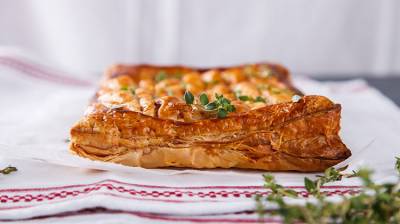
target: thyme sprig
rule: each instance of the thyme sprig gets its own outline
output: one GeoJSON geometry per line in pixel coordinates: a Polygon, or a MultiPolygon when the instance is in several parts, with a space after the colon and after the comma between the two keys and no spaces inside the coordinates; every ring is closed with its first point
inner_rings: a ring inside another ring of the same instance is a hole
{"type": "Polygon", "coordinates": [[[347,166],[336,169],[332,167],[331,167],[325,170],[324,175],[320,176],[318,175],[316,180],[312,181],[312,180],[306,177],[304,179],[304,184],[307,191],[314,196],[318,198],[322,198],[323,196],[320,190],[323,185],[330,182],[339,181],[344,177],[350,177],[354,175],[352,174],[343,174],[342,171],[346,170],[347,166]]]}
{"type": "MultiPolygon", "coordinates": [[[[199,98],[200,104],[196,104],[196,106],[200,107],[205,111],[210,113],[214,113],[216,114],[218,118],[225,118],[228,114],[229,113],[233,112],[237,109],[231,103],[231,101],[226,98],[222,95],[220,95],[216,93],[215,96],[216,99],[214,101],[210,102],[208,96],[204,93],[199,96],[199,98]]],[[[190,105],[194,104],[194,99],[195,101],[194,95],[190,92],[185,90],[184,99],[186,103],[186,104],[190,105]]]]}
{"type": "Polygon", "coordinates": [[[5,168],[0,170],[0,173],[4,175],[10,174],[11,173],[17,171],[17,168],[12,166],[9,166],[5,168]]]}
{"type": "Polygon", "coordinates": [[[242,101],[257,102],[261,102],[266,103],[266,98],[265,98],[261,96],[257,96],[256,98],[250,97],[252,96],[242,95],[241,91],[237,91],[235,92],[236,98],[237,98],[242,101]]]}
{"type": "MultiPolygon", "coordinates": [[[[373,172],[371,170],[363,168],[350,174],[343,173],[346,167],[338,169],[330,168],[326,170],[322,176],[317,176],[316,180],[305,178],[304,182],[306,190],[311,196],[317,198],[316,202],[307,202],[303,205],[293,204],[288,203],[283,199],[286,197],[297,197],[297,193],[292,193],[290,189],[285,188],[277,184],[272,176],[268,174],[264,176],[264,186],[272,193],[266,197],[256,196],[256,208],[262,222],[264,214],[265,208],[262,202],[265,201],[278,205],[278,209],[271,214],[281,216],[285,223],[292,223],[296,222],[309,223],[400,223],[400,181],[393,183],[386,183],[380,184],[374,183],[371,177],[373,172]],[[320,189],[324,184],[335,181],[339,181],[346,177],[357,177],[362,181],[363,185],[362,192],[354,196],[344,196],[340,202],[333,202],[327,199],[325,195],[320,189]]],[[[400,176],[400,158],[396,158],[395,168],[400,176]]]]}

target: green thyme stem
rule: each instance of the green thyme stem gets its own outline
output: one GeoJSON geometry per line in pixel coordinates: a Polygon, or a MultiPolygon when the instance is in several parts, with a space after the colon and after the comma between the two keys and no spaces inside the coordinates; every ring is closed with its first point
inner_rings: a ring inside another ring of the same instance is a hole
{"type": "MultiPolygon", "coordinates": [[[[277,205],[278,209],[271,214],[280,215],[285,223],[301,222],[308,223],[400,223],[400,181],[393,183],[386,183],[380,184],[374,183],[371,177],[373,172],[368,169],[361,169],[351,174],[346,174],[342,172],[347,168],[345,167],[338,169],[330,168],[326,170],[322,176],[317,176],[317,180],[312,180],[305,178],[304,183],[306,189],[311,196],[318,199],[315,203],[307,202],[303,205],[293,205],[285,202],[284,198],[288,196],[293,197],[298,194],[287,194],[288,189],[276,183],[274,177],[268,174],[264,175],[264,186],[271,191],[270,195],[264,198],[260,196],[256,197],[257,212],[260,214],[260,220],[264,216],[263,200],[277,205]],[[320,190],[324,184],[335,181],[339,181],[343,178],[349,178],[356,177],[362,181],[363,185],[361,193],[353,196],[344,196],[340,202],[330,202],[320,190]]],[[[395,168],[400,178],[400,158],[396,158],[395,168]]]]}
{"type": "MultiPolygon", "coordinates": [[[[203,93],[199,97],[200,104],[197,104],[194,106],[202,108],[205,111],[211,113],[216,114],[218,118],[225,118],[228,114],[229,113],[233,112],[237,109],[231,103],[231,101],[226,98],[222,95],[215,94],[216,101],[210,102],[207,95],[203,93]]],[[[187,105],[194,105],[194,99],[195,99],[192,93],[188,91],[185,91],[184,97],[183,97],[187,105]]]]}

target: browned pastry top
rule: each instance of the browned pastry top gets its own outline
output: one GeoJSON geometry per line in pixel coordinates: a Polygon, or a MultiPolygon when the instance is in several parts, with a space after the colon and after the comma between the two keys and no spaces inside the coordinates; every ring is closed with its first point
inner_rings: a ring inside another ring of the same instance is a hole
{"type": "Polygon", "coordinates": [[[220,95],[229,100],[236,110],[226,116],[233,116],[245,113],[268,105],[290,101],[294,95],[302,95],[299,91],[291,86],[287,70],[283,66],[272,64],[252,64],[226,68],[209,69],[211,70],[189,68],[180,66],[155,66],[139,65],[135,66],[121,65],[116,65],[108,69],[95,98],[96,102],[110,109],[121,108],[128,111],[138,112],[153,117],[187,122],[215,118],[217,114],[200,106],[199,95],[203,93],[207,95],[210,102],[216,100],[216,96],[220,95]],[[194,97],[194,104],[188,105],[183,98],[185,91],[189,91],[194,97]]]}
{"type": "Polygon", "coordinates": [[[306,172],[323,170],[340,162],[352,155],[339,137],[341,105],[334,103],[324,96],[304,96],[291,85],[288,72],[283,66],[271,64],[252,64],[226,68],[200,69],[178,66],[124,65],[116,65],[108,69],[92,102],[85,114],[71,129],[71,151],[77,155],[95,160],[106,161],[149,168],[161,167],[224,168],[242,168],[280,171],[293,170],[306,172]]]}

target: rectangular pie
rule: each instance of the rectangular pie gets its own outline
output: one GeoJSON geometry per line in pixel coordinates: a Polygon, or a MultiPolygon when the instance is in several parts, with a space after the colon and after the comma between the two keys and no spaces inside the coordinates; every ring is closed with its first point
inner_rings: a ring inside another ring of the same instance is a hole
{"type": "Polygon", "coordinates": [[[339,137],[341,105],[334,103],[324,96],[304,95],[292,86],[288,70],[281,65],[264,63],[265,64],[252,64],[223,68],[201,69],[179,66],[125,65],[114,65],[106,71],[99,88],[82,118],[72,127],[70,148],[73,153],[90,159],[148,168],[171,167],[204,168],[239,168],[278,171],[321,171],[342,161],[352,154],[339,137]]]}

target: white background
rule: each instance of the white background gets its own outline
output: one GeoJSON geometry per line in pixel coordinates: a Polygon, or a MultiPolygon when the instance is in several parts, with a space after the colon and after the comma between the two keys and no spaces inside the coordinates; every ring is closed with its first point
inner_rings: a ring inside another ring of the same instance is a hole
{"type": "Polygon", "coordinates": [[[171,64],[176,63],[200,66],[225,65],[269,60],[286,64],[293,72],[315,75],[370,75],[381,76],[400,72],[400,1],[392,0],[249,0],[126,0],[35,0],[31,1],[13,0],[1,0],[0,5],[0,46],[17,47],[60,68],[83,75],[101,72],[108,65],[115,62],[124,62],[137,63],[141,62],[171,64]]]}

